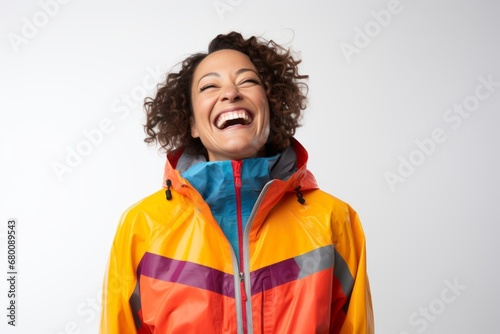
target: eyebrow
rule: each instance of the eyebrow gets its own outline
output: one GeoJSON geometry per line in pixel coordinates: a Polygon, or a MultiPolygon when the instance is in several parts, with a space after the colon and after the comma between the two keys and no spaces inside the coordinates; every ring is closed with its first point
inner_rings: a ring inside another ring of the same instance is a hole
{"type": "MultiPolygon", "coordinates": [[[[255,70],[248,68],[241,68],[235,72],[236,75],[240,75],[242,73],[250,71],[255,73],[258,77],[259,76],[257,72],[255,70]]],[[[219,73],[215,72],[209,72],[204,75],[198,80],[198,84],[204,78],[208,76],[214,76],[220,78],[221,76],[219,73]]]]}

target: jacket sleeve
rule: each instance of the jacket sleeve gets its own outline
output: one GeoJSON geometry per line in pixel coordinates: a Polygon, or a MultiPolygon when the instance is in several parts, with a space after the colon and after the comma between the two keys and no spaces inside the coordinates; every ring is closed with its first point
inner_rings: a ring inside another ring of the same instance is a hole
{"type": "Polygon", "coordinates": [[[131,308],[131,298],[137,285],[136,271],[139,264],[141,253],[141,244],[136,240],[143,240],[134,228],[137,222],[137,215],[133,212],[127,211],[122,217],[113,242],[105,276],[103,284],[101,317],[100,330],[100,334],[136,334],[140,321],[136,312],[131,308]]]}
{"type": "Polygon", "coordinates": [[[367,273],[366,258],[366,248],[364,232],[357,214],[351,207],[346,204],[343,214],[336,216],[346,218],[336,218],[343,220],[337,222],[342,228],[334,234],[334,242],[337,259],[344,265],[338,265],[339,269],[335,268],[335,274],[340,281],[345,294],[343,302],[341,319],[332,317],[332,322],[338,321],[343,324],[339,327],[339,323],[331,325],[332,333],[349,334],[374,334],[374,321],[370,287],[367,273]],[[343,270],[344,267],[344,273],[338,272],[343,270]]]}

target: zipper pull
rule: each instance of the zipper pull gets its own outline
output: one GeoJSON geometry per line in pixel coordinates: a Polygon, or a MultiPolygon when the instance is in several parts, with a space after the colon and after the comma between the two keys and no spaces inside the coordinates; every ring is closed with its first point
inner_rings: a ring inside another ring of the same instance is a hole
{"type": "Polygon", "coordinates": [[[232,163],[233,170],[234,176],[235,187],[241,187],[241,170],[243,161],[239,160],[233,160],[232,163]]]}
{"type": "Polygon", "coordinates": [[[239,272],[240,284],[240,289],[242,296],[242,301],[245,302],[247,301],[247,296],[245,290],[244,278],[244,274],[243,272],[239,272]]]}

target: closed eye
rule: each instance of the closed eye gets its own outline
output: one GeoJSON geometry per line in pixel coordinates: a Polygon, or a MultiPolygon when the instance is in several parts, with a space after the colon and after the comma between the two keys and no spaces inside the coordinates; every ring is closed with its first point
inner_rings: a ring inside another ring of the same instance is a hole
{"type": "Polygon", "coordinates": [[[260,81],[256,79],[247,79],[243,80],[240,84],[246,84],[248,83],[253,84],[260,85],[260,81]]]}
{"type": "Polygon", "coordinates": [[[201,92],[205,91],[206,90],[211,88],[215,88],[216,86],[213,84],[208,84],[203,86],[198,90],[201,92]]]}

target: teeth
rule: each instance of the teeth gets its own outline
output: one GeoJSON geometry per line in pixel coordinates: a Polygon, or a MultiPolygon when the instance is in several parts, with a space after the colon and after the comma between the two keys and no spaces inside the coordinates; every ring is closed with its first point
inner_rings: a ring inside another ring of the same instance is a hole
{"type": "Polygon", "coordinates": [[[249,116],[246,111],[240,110],[238,111],[233,111],[227,112],[219,116],[217,120],[216,121],[216,127],[220,129],[223,129],[226,122],[237,119],[242,119],[244,122],[244,124],[249,124],[251,120],[249,116]]]}

